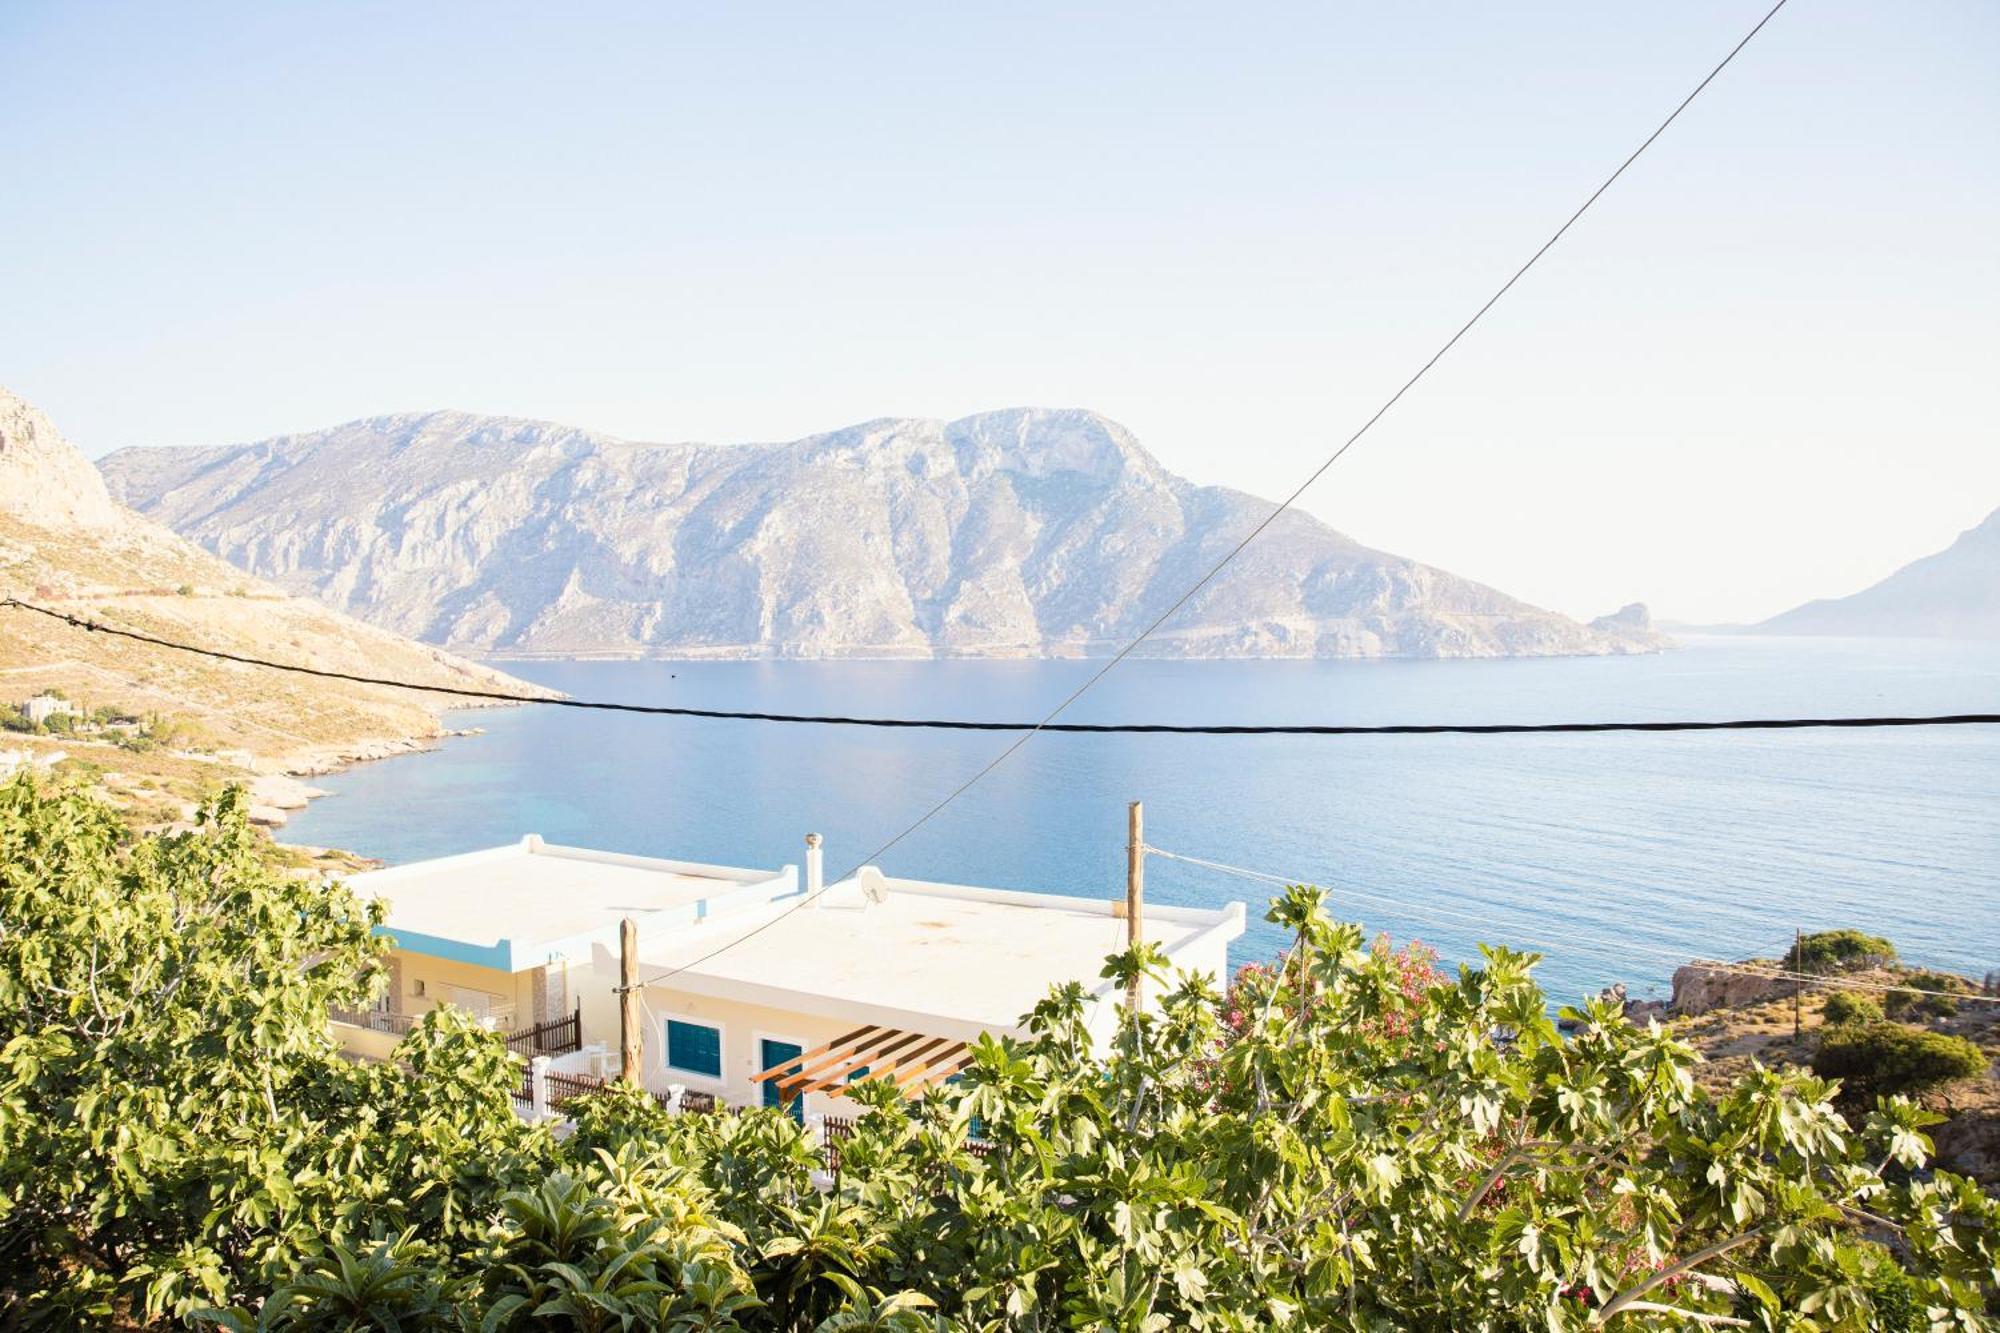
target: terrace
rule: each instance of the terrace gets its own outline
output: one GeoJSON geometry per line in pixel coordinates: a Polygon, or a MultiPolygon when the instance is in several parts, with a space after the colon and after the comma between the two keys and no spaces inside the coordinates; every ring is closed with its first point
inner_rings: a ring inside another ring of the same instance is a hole
{"type": "Polygon", "coordinates": [[[522,1055],[566,1053],[582,1046],[584,1017],[571,972],[616,940],[622,919],[633,919],[645,941],[697,929],[711,917],[752,909],[797,893],[797,870],[729,867],[560,846],[530,834],[517,843],[364,873],[348,881],[358,895],[384,903],[387,921],[376,932],[392,941],[387,992],[373,1010],[332,1014],[336,1034],[353,1055],[384,1059],[419,1017],[440,1005],[453,1005],[502,1033],[522,1055]]]}

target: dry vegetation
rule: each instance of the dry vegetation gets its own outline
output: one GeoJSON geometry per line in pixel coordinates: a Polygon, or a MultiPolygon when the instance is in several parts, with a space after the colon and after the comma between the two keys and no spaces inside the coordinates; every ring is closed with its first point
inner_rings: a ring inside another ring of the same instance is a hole
{"type": "MultiPolygon", "coordinates": [[[[1794,1000],[1789,994],[1676,1020],[1676,1031],[1703,1052],[1707,1062],[1698,1069],[1698,1077],[1713,1090],[1727,1086],[1757,1061],[1768,1067],[1808,1066],[1826,1025],[1824,1010],[1831,991],[1807,987],[1799,998],[1803,1039],[1794,1040],[1794,1000]]],[[[1923,1097],[1926,1105],[1950,1119],[1934,1130],[1940,1164],[1992,1185],[2000,1183],[2000,1081],[1990,1064],[1984,1077],[1953,1084],[1923,1097]]],[[[1993,1060],[2000,1060],[2000,1005],[1965,1000],[1954,1016],[1940,1017],[1914,1013],[1902,1015],[1902,1021],[1933,1031],[1967,1038],[1993,1060]]],[[[1907,970],[1877,967],[1844,974],[1842,979],[1886,986],[1906,983],[1907,970]]]]}

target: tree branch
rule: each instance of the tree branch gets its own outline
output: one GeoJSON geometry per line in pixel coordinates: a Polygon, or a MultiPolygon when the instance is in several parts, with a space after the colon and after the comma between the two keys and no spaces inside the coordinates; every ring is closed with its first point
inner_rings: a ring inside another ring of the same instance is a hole
{"type": "Polygon", "coordinates": [[[1755,1327],[1750,1321],[1732,1316],[1695,1311],[1665,1304],[1645,1301],[1634,1301],[1625,1306],[1624,1310],[1675,1315],[1709,1327],[1755,1327]]]}
{"type": "Polygon", "coordinates": [[[1653,1273],[1638,1285],[1616,1295],[1594,1314],[1591,1321],[1592,1325],[1602,1325],[1631,1306],[1647,1293],[1665,1282],[1757,1239],[1762,1235],[1763,1228],[1759,1227],[1715,1243],[1670,1266],[1653,1273]]]}

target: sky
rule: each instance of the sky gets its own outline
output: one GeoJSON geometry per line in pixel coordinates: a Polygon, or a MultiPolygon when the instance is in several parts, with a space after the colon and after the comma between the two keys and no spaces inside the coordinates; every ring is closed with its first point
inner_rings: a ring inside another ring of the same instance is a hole
{"type": "MultiPolygon", "coordinates": [[[[66,4],[4,0],[0,14],[0,382],[37,403],[91,456],[127,445],[226,444],[388,412],[443,407],[543,418],[644,440],[779,441],[882,416],[950,416],[1014,405],[1089,407],[1124,423],[1174,471],[1272,497],[1290,491],[1459,325],[1760,17],[1767,0],[1259,5],[66,4]]],[[[1867,585],[2000,508],[2000,9],[1986,0],[1795,0],[1494,314],[1308,494],[1303,507],[1356,537],[1582,617],[1642,599],[1670,620],[1740,622],[1867,585]]]]}

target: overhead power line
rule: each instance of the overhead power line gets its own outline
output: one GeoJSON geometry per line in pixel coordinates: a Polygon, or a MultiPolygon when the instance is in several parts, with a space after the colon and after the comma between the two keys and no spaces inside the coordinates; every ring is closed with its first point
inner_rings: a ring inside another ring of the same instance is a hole
{"type": "MultiPolygon", "coordinates": [[[[1053,728],[1058,718],[1170,619],[1280,517],[1453,349],[1665,132],[1784,7],[1788,0],[1777,0],[1756,23],[1617,167],[1599,184],[1561,225],[1363,423],[1266,516],[1104,665],[1050,710],[1038,724],[1022,733],[991,760],[854,866],[850,874],[873,862],[923,826],[1006,761],[1036,735],[1053,728]]],[[[661,980],[733,946],[727,944],[650,980],[661,980]]]]}
{"type": "MultiPolygon", "coordinates": [[[[1540,261],[1712,83],[1789,1],[1777,0],[1762,17],[1562,223],[1368,418],[1271,511],[1114,655],[1036,723],[1024,728],[1009,725],[952,723],[950,730],[1021,730],[1021,734],[990,761],[834,881],[844,880],[906,839],[1006,761],[1038,733],[1058,728],[1056,720],[1164,625],[1274,523],[1447,355],[1524,276],[1540,261]]],[[[898,726],[912,725],[906,719],[838,719],[659,708],[625,705],[616,710],[672,715],[898,726]]],[[[811,895],[745,935],[643,982],[648,985],[706,961],[767,928],[817,895],[811,895]]],[[[1641,729],[1631,724],[1586,724],[1585,729],[1641,729]]],[[[468,698],[491,697],[491,692],[435,690],[468,698]]],[[[1061,731],[1118,729],[1062,724],[1061,731]]],[[[1365,729],[1354,728],[1315,734],[1365,734],[1365,729]]],[[[313,672],[340,679],[339,673],[313,672]]],[[[1806,720],[1794,719],[1792,725],[1806,725],[1806,720]]],[[[1696,729],[1681,723],[1672,729],[1696,729]]],[[[1426,734],[1418,731],[1389,734],[1426,734]]]]}
{"type": "Polygon", "coordinates": [[[7,597],[0,605],[43,614],[78,628],[218,660],[327,679],[493,702],[712,720],[739,720],[789,724],[920,730],[1096,734],[1365,736],[1372,735],[1481,735],[1885,728],[1896,727],[2000,724],[2000,713],[1764,718],[1709,720],[1668,719],[1658,720],[1532,723],[1262,724],[1139,723],[1070,723],[787,713],[708,709],[542,695],[418,683],[273,661],[159,637],[7,597]]]}

